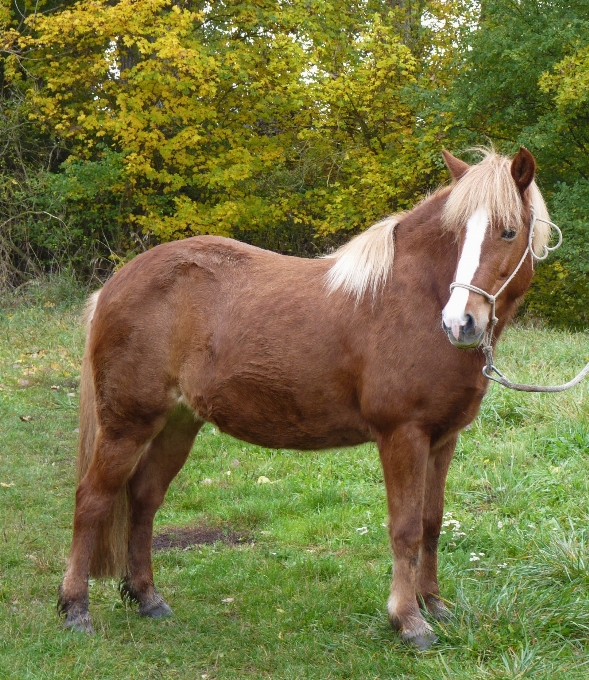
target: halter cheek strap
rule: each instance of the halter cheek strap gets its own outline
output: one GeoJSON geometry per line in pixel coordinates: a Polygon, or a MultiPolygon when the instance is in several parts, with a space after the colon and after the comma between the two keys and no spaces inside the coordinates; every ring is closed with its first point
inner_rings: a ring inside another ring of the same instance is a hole
{"type": "MultiPolygon", "coordinates": [[[[495,294],[491,294],[476,286],[464,283],[454,282],[450,285],[450,292],[459,287],[481,295],[491,304],[491,312],[489,322],[485,330],[481,347],[486,359],[486,364],[482,371],[484,376],[505,386],[520,389],[524,386],[511,383],[495,366],[493,360],[493,350],[492,343],[494,329],[499,320],[495,313],[497,299],[514,278],[525,261],[528,254],[530,254],[532,261],[538,261],[545,260],[551,252],[559,248],[562,243],[562,233],[559,227],[551,221],[537,217],[532,207],[527,246],[520,260],[512,273],[506,280],[495,294]],[[558,242],[552,247],[544,245],[542,255],[535,255],[533,248],[533,241],[534,231],[536,220],[548,224],[558,232],[558,242]],[[494,372],[498,377],[493,377],[494,372]]],[[[554,388],[552,391],[561,391],[554,388]]],[[[563,388],[568,389],[568,382],[567,386],[563,388]]]]}

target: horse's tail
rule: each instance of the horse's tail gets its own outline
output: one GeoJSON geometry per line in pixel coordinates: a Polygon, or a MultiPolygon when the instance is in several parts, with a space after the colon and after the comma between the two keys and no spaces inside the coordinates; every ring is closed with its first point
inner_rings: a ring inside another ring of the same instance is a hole
{"type": "MultiPolygon", "coordinates": [[[[128,558],[128,541],[130,514],[127,486],[124,486],[115,499],[109,515],[97,529],[94,545],[90,560],[90,576],[123,578],[126,574],[128,558]]],[[[88,348],[88,341],[90,326],[99,295],[99,291],[90,297],[86,306],[85,319],[87,340],[85,353],[82,364],[80,392],[80,414],[77,471],[78,483],[83,479],[92,461],[98,429],[94,383],[88,348]]]]}

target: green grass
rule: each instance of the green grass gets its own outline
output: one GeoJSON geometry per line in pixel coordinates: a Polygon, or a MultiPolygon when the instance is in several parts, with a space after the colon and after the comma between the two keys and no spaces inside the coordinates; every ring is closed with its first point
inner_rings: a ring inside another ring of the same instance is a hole
{"type": "MultiPolygon", "coordinates": [[[[158,527],[200,525],[245,532],[251,540],[235,547],[222,544],[156,552],[154,559],[156,582],[176,614],[166,621],[144,620],[120,601],[114,582],[98,582],[91,585],[91,608],[97,635],[88,637],[62,632],[55,610],[56,591],[63,572],[71,536],[79,370],[84,337],[77,318],[81,297],[60,283],[28,289],[26,298],[2,300],[0,325],[0,678],[157,678],[390,679],[589,678],[589,553],[588,549],[589,479],[587,472],[589,382],[564,395],[523,395],[493,387],[471,429],[462,434],[448,481],[445,531],[441,543],[441,587],[455,614],[450,624],[433,624],[441,642],[423,655],[402,645],[388,627],[385,606],[391,573],[383,482],[375,446],[315,453],[267,450],[230,439],[209,426],[204,427],[189,461],[175,481],[156,520],[158,527]],[[258,484],[261,475],[272,483],[258,484]]],[[[508,332],[496,359],[500,368],[517,381],[564,382],[589,359],[588,336],[517,327],[508,332]]]]}

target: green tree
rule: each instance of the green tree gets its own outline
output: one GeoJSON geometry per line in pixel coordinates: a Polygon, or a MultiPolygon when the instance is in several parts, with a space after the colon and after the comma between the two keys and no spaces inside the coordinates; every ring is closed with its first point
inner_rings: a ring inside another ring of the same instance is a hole
{"type": "Polygon", "coordinates": [[[576,327],[586,326],[589,320],[589,283],[586,274],[589,267],[589,124],[589,109],[587,105],[587,45],[589,38],[589,3],[585,0],[525,0],[515,3],[504,0],[483,2],[475,31],[463,34],[457,77],[444,104],[452,122],[451,138],[462,148],[490,142],[509,153],[524,144],[537,158],[539,183],[548,202],[553,219],[563,228],[565,239],[562,249],[540,267],[527,304],[529,310],[558,324],[576,327]]]}
{"type": "Polygon", "coordinates": [[[444,120],[431,121],[423,102],[428,91],[447,85],[460,24],[456,17],[465,8],[454,2],[356,3],[316,1],[285,3],[274,0],[176,3],[169,0],[94,0],[26,19],[26,31],[12,30],[12,48],[5,62],[7,76],[15,83],[22,81],[35,122],[69,150],[62,186],[64,198],[81,208],[79,172],[86,166],[84,186],[88,189],[93,171],[98,182],[116,157],[120,173],[112,179],[110,205],[118,207],[118,219],[134,230],[163,241],[197,233],[232,234],[282,250],[308,251],[317,236],[324,239],[337,232],[361,229],[386,213],[405,208],[441,180],[442,167],[437,155],[447,126],[444,120]]]}

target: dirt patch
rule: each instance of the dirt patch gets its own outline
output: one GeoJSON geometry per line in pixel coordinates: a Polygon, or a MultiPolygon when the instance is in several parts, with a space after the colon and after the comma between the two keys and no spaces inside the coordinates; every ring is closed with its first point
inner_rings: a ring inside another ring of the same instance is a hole
{"type": "Polygon", "coordinates": [[[235,532],[225,529],[219,529],[208,527],[193,527],[177,528],[171,527],[165,529],[153,537],[153,551],[164,550],[175,548],[186,548],[195,545],[202,545],[213,544],[217,542],[221,542],[228,545],[236,545],[251,542],[251,538],[247,534],[239,532],[235,532]]]}

